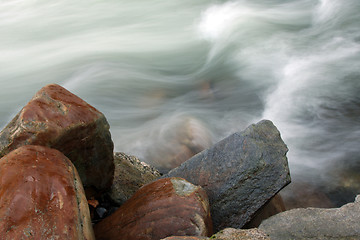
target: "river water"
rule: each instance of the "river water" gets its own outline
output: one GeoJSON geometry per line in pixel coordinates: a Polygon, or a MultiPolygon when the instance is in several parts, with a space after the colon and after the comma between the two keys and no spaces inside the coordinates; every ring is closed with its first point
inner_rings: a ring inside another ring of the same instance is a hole
{"type": "Polygon", "coordinates": [[[289,148],[288,157],[293,180],[304,179],[310,182],[329,183],[344,190],[344,201],[351,201],[356,191],[360,192],[360,145],[360,0],[241,0],[236,1],[186,0],[176,1],[144,0],[129,1],[119,0],[80,0],[76,1],[64,0],[53,1],[43,0],[1,0],[0,8],[0,126],[5,126],[36,92],[43,86],[50,83],[60,84],[82,98],[105,114],[111,126],[111,131],[116,150],[135,155],[146,161],[149,150],[167,144],[163,132],[170,131],[179,119],[192,118],[205,128],[213,143],[264,118],[272,120],[279,129],[285,142],[289,148]]]}

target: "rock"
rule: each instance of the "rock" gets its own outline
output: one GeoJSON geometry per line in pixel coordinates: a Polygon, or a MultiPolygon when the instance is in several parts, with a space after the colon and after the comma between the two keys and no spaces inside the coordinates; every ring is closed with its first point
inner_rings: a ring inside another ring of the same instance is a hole
{"type": "Polygon", "coordinates": [[[341,163],[335,162],[331,164],[326,172],[326,175],[331,181],[326,182],[325,188],[322,188],[325,193],[334,204],[336,208],[352,201],[356,195],[360,193],[360,160],[358,156],[348,152],[350,156],[346,156],[347,160],[341,163]]]}
{"type": "Polygon", "coordinates": [[[284,202],[286,209],[302,208],[309,207],[327,208],[331,208],[335,207],[335,206],[326,195],[324,192],[325,188],[323,187],[317,186],[314,184],[298,181],[294,181],[281,191],[284,202]]]}
{"type": "Polygon", "coordinates": [[[110,197],[116,204],[121,205],[133,195],[139,188],[161,176],[160,174],[156,169],[141,161],[137,158],[133,156],[129,156],[124,153],[119,152],[114,155],[115,170],[113,184],[110,191],[110,197]]]}
{"type": "Polygon", "coordinates": [[[170,236],[172,237],[168,237],[161,240],[202,240],[209,239],[208,237],[194,236],[170,236]]]}
{"type": "Polygon", "coordinates": [[[270,240],[269,236],[257,228],[247,229],[246,230],[242,229],[227,228],[223,230],[222,230],[211,237],[211,239],[226,240],[270,240]]]}
{"type": "Polygon", "coordinates": [[[209,238],[190,236],[174,236],[168,237],[162,240],[199,240],[208,239],[227,240],[270,240],[270,238],[265,233],[258,229],[257,228],[247,229],[246,230],[242,229],[227,228],[225,229],[220,231],[209,238]]]}
{"type": "Polygon", "coordinates": [[[0,157],[21,146],[26,145],[40,145],[57,149],[66,155],[73,163],[77,169],[86,191],[87,188],[93,187],[98,191],[104,190],[110,188],[112,182],[114,169],[113,158],[113,144],[109,130],[109,125],[104,115],[81,99],[60,86],[55,84],[44,86],[0,133],[0,157]]]}
{"type": "Polygon", "coordinates": [[[81,239],[88,240],[95,239],[91,223],[87,201],[84,192],[78,173],[70,160],[57,150],[41,146],[26,145],[18,148],[0,159],[0,233],[1,239],[72,239],[76,240],[81,239]]]}
{"type": "Polygon", "coordinates": [[[95,218],[95,213],[96,209],[99,205],[99,201],[92,199],[90,200],[88,200],[88,203],[90,214],[91,219],[92,223],[95,218]]]}
{"type": "Polygon", "coordinates": [[[209,236],[213,233],[208,200],[205,191],[200,187],[192,184],[181,178],[164,178],[146,185],[141,188],[113,214],[103,220],[94,226],[95,235],[97,240],[105,240],[119,239],[120,235],[122,240],[131,240],[136,239],[151,240],[155,240],[174,235],[205,236],[209,236]]]}
{"type": "Polygon", "coordinates": [[[259,228],[270,236],[271,239],[285,240],[290,239],[317,239],[321,240],[334,239],[360,239],[360,195],[358,195],[356,201],[345,205],[340,208],[327,209],[319,208],[302,208],[289,210],[274,216],[264,221],[259,228]]]}
{"type": "Polygon", "coordinates": [[[188,180],[194,184],[202,186],[206,191],[208,195],[210,203],[214,226],[217,231],[227,227],[241,228],[251,219],[256,211],[261,207],[281,189],[290,182],[290,177],[286,154],[288,150],[281,138],[279,132],[271,121],[264,120],[256,124],[253,124],[243,131],[234,134],[217,143],[211,148],[203,151],[190,159],[177,168],[169,172],[165,177],[181,177],[188,180]]]}
{"type": "Polygon", "coordinates": [[[211,146],[212,145],[212,141],[210,132],[201,121],[193,117],[187,116],[177,116],[177,119],[162,127],[162,128],[156,136],[156,140],[155,141],[157,144],[149,148],[145,155],[144,159],[149,163],[158,169],[161,173],[166,173],[170,170],[178,166],[199,152],[211,146]]]}
{"type": "Polygon", "coordinates": [[[280,194],[276,194],[273,198],[256,212],[250,222],[249,222],[243,227],[248,228],[256,228],[260,225],[262,221],[270,217],[286,210],[283,200],[280,194]]]}

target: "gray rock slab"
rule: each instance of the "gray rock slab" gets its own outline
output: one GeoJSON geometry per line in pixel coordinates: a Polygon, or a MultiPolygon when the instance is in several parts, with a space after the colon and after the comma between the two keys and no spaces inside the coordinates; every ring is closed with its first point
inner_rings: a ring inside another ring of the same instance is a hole
{"type": "Polygon", "coordinates": [[[165,177],[182,177],[194,184],[202,186],[206,191],[209,197],[213,221],[215,230],[218,231],[227,227],[241,228],[251,219],[255,212],[280,190],[290,182],[290,176],[286,154],[288,150],[281,138],[280,133],[270,120],[263,120],[258,123],[251,125],[242,132],[237,132],[217,143],[211,148],[203,151],[193,157],[178,167],[169,172],[165,177]]]}
{"type": "Polygon", "coordinates": [[[274,216],[264,221],[259,228],[270,236],[271,239],[285,240],[292,239],[296,240],[299,239],[319,239],[317,240],[338,239],[347,240],[360,239],[360,195],[358,195],[355,202],[347,204],[339,208],[328,209],[318,208],[305,208],[293,209],[274,216]]]}

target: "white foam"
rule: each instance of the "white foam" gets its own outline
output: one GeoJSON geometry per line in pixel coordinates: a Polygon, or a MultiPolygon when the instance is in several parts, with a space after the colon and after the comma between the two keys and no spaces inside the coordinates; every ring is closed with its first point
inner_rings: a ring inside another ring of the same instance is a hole
{"type": "Polygon", "coordinates": [[[198,27],[200,33],[205,39],[210,40],[215,40],[227,34],[238,24],[245,21],[254,14],[254,10],[238,3],[238,2],[232,1],[220,4],[213,5],[205,10],[202,14],[198,27]]]}

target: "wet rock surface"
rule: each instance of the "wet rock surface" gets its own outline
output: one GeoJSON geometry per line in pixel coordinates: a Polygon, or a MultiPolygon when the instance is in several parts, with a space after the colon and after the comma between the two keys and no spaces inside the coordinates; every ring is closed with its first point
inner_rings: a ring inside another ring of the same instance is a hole
{"type": "Polygon", "coordinates": [[[148,184],[141,188],[113,214],[100,222],[94,226],[95,235],[97,240],[108,239],[119,239],[120,235],[122,240],[142,239],[159,239],[174,235],[205,236],[209,236],[213,233],[208,200],[205,191],[200,187],[192,184],[181,178],[164,178],[148,184]]]}
{"type": "Polygon", "coordinates": [[[269,235],[273,239],[285,240],[290,239],[317,239],[321,240],[334,239],[360,239],[360,195],[358,195],[354,203],[350,203],[345,205],[340,208],[327,209],[317,208],[305,208],[293,209],[274,216],[264,221],[259,227],[263,231],[269,235]]]}
{"type": "Polygon", "coordinates": [[[134,156],[130,156],[124,153],[118,152],[114,154],[114,158],[115,170],[113,184],[110,191],[109,196],[116,204],[121,205],[133,195],[139,188],[161,176],[160,174],[156,169],[141,161],[134,156]]]}
{"type": "Polygon", "coordinates": [[[169,172],[163,177],[181,177],[194,184],[202,186],[206,191],[209,198],[215,231],[228,227],[241,228],[251,219],[256,211],[261,207],[279,191],[290,182],[290,177],[286,154],[288,150],[281,138],[279,132],[272,122],[267,120],[264,120],[256,124],[253,124],[243,131],[234,134],[217,143],[209,149],[203,151],[190,159],[177,168],[169,172]]]}
{"type": "Polygon", "coordinates": [[[13,151],[0,159],[0,233],[1,239],[86,239],[88,240],[95,239],[91,223],[88,206],[78,173],[69,159],[57,150],[41,146],[26,145],[19,148],[13,151]]]}
{"type": "Polygon", "coordinates": [[[44,86],[40,91],[39,90],[30,101],[0,133],[0,156],[4,156],[11,151],[23,145],[41,145],[57,149],[66,155],[73,163],[76,167],[78,171],[85,188],[95,188],[98,192],[110,188],[112,182],[114,169],[113,158],[113,144],[109,130],[109,125],[104,115],[81,99],[60,86],[55,84],[44,86]]]}

